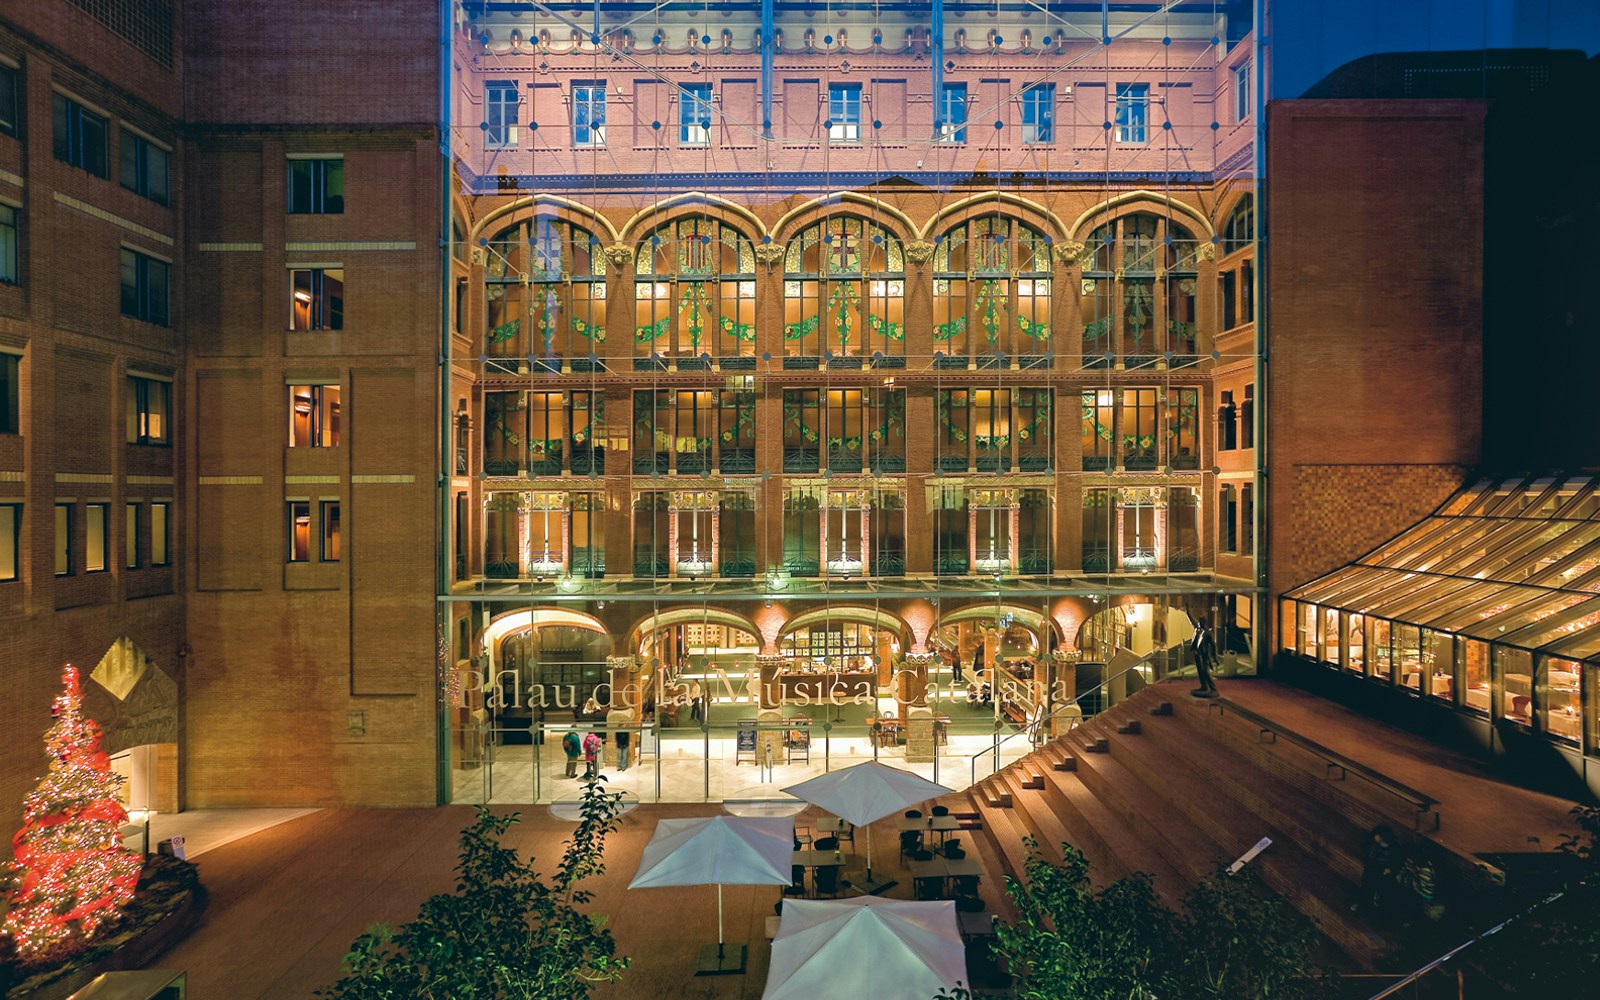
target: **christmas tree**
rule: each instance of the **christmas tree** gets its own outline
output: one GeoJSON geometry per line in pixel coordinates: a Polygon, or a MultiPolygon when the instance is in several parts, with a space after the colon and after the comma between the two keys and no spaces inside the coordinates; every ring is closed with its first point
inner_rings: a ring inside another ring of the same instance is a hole
{"type": "Polygon", "coordinates": [[[81,694],[77,670],[68,664],[63,675],[64,690],[53,703],[55,722],[45,736],[50,771],[24,801],[24,824],[13,838],[15,861],[11,867],[12,907],[5,915],[3,931],[15,944],[18,959],[27,964],[56,961],[81,949],[101,925],[115,920],[135,891],[143,859],[122,847],[120,828],[128,816],[116,798],[122,779],[111,772],[108,755],[102,750],[99,726],[81,714],[81,694]]]}

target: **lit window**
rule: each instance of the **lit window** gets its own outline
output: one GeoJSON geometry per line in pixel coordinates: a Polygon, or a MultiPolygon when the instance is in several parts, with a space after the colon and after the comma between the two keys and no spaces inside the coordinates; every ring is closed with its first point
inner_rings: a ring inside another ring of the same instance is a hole
{"type": "Polygon", "coordinates": [[[939,141],[954,143],[963,143],[967,142],[966,127],[968,114],[967,101],[967,88],[965,84],[945,84],[942,92],[936,131],[939,141]]]}
{"type": "Polygon", "coordinates": [[[135,569],[141,566],[139,545],[141,514],[141,505],[136,502],[130,502],[125,505],[125,529],[124,540],[126,568],[135,569]]]}
{"type": "Polygon", "coordinates": [[[344,162],[342,158],[289,159],[287,169],[287,213],[292,214],[342,214],[344,210],[344,162]]]}
{"type": "Polygon", "coordinates": [[[109,568],[109,505],[105,503],[90,503],[85,505],[85,570],[90,573],[103,572],[109,568]]]}
{"type": "Polygon", "coordinates": [[[287,561],[293,563],[310,562],[312,544],[311,501],[288,501],[287,506],[287,561]]]}
{"type": "Polygon", "coordinates": [[[19,365],[20,359],[17,355],[0,352],[0,434],[20,434],[19,383],[19,365]]]}
{"type": "Polygon", "coordinates": [[[1116,106],[1115,110],[1116,142],[1121,143],[1143,143],[1147,141],[1149,84],[1141,83],[1116,84],[1116,106]]]}
{"type": "Polygon", "coordinates": [[[290,270],[291,286],[291,312],[290,329],[298,331],[315,330],[342,330],[343,310],[343,268],[299,268],[290,270]]]}
{"type": "Polygon", "coordinates": [[[580,146],[605,146],[606,95],[604,83],[587,84],[575,84],[572,89],[574,144],[580,146]]]}
{"type": "Polygon", "coordinates": [[[1022,94],[1022,143],[1027,144],[1048,144],[1054,142],[1055,94],[1055,84],[1040,84],[1025,89],[1022,94]]]}
{"type": "Polygon", "coordinates": [[[681,87],[680,114],[680,144],[687,146],[703,146],[709,144],[709,140],[712,105],[712,86],[708,84],[692,84],[681,87]]]}
{"type": "Polygon", "coordinates": [[[56,503],[54,513],[55,538],[54,542],[55,576],[70,576],[73,571],[73,547],[72,540],[73,518],[73,505],[69,503],[56,503]]]}
{"type": "Polygon", "coordinates": [[[57,159],[85,170],[98,177],[107,178],[109,174],[107,143],[108,137],[108,122],[106,118],[87,109],[77,102],[58,93],[52,96],[54,154],[57,159]]]}
{"type": "Polygon", "coordinates": [[[0,582],[14,581],[20,579],[20,534],[22,515],[22,504],[17,503],[0,504],[0,582]]]}
{"type": "Polygon", "coordinates": [[[162,326],[169,326],[168,295],[170,265],[164,261],[124,248],[120,254],[121,312],[125,316],[162,326]]]}
{"type": "Polygon", "coordinates": [[[862,115],[861,88],[859,84],[829,84],[829,139],[833,141],[858,142],[861,138],[861,121],[862,115]]]}
{"type": "Polygon", "coordinates": [[[120,164],[121,186],[162,205],[168,204],[169,194],[170,150],[136,133],[123,128],[120,141],[120,164]]]}
{"type": "Polygon", "coordinates": [[[150,508],[150,564],[155,567],[166,566],[170,564],[169,546],[170,502],[153,502],[150,508]]]}
{"type": "Polygon", "coordinates": [[[511,81],[491,81],[485,84],[485,116],[483,126],[485,146],[489,148],[502,148],[517,145],[518,107],[519,103],[517,85],[511,81]]]}
{"type": "Polygon", "coordinates": [[[171,384],[167,381],[138,376],[129,376],[126,411],[127,421],[127,442],[137,444],[165,444],[170,442],[171,384]]]}
{"type": "Polygon", "coordinates": [[[18,68],[0,62],[0,134],[16,136],[20,133],[21,111],[21,74],[18,68]]]}
{"type": "Polygon", "coordinates": [[[15,284],[19,283],[19,251],[18,224],[19,210],[11,205],[0,203],[0,283],[15,284]]]}
{"type": "Polygon", "coordinates": [[[338,446],[340,423],[340,387],[336,385],[290,385],[290,416],[289,447],[329,448],[338,446]]]}
{"type": "Polygon", "coordinates": [[[320,505],[321,531],[320,560],[324,562],[336,562],[340,561],[341,543],[340,501],[322,501],[320,505]]]}

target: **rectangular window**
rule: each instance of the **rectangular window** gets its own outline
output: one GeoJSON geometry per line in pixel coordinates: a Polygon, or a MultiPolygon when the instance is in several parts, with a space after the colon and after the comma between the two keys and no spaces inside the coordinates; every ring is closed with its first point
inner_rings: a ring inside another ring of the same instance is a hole
{"type": "Polygon", "coordinates": [[[1027,144],[1048,144],[1054,142],[1055,94],[1055,84],[1037,84],[1022,91],[1022,143],[1027,144]]]}
{"type": "Polygon", "coordinates": [[[0,582],[8,582],[20,579],[20,534],[22,515],[22,505],[18,503],[0,504],[0,582]]]}
{"type": "Polygon", "coordinates": [[[291,288],[291,305],[290,329],[297,331],[342,329],[343,311],[343,268],[304,268],[290,270],[291,288]]]}
{"type": "Polygon", "coordinates": [[[1149,85],[1144,83],[1125,83],[1116,85],[1115,138],[1118,143],[1141,144],[1148,141],[1148,117],[1149,85]]]}
{"type": "Polygon", "coordinates": [[[1221,320],[1221,329],[1230,330],[1239,324],[1239,316],[1237,286],[1237,273],[1231,269],[1219,273],[1221,320]]]}
{"type": "Polygon", "coordinates": [[[1244,388],[1244,396],[1239,408],[1239,429],[1238,438],[1240,447],[1244,449],[1250,449],[1254,447],[1254,383],[1249,383],[1244,388]]]}
{"type": "Polygon", "coordinates": [[[9,284],[19,284],[19,230],[18,226],[19,210],[13,206],[0,203],[0,283],[9,284]]]}
{"type": "Polygon", "coordinates": [[[785,389],[783,393],[783,467],[785,472],[814,473],[821,470],[821,440],[822,430],[818,389],[785,389]]]}
{"type": "Polygon", "coordinates": [[[1109,469],[1112,464],[1112,446],[1114,439],[1114,390],[1107,389],[1083,390],[1081,396],[1082,428],[1081,452],[1083,470],[1094,471],[1109,469]]]}
{"type": "Polygon", "coordinates": [[[309,562],[311,557],[312,538],[311,505],[310,501],[288,501],[287,506],[287,561],[291,563],[309,562]]]}
{"type": "Polygon", "coordinates": [[[138,444],[170,444],[171,385],[168,381],[138,376],[129,376],[126,408],[127,442],[138,444]]]}
{"type": "Polygon", "coordinates": [[[330,448],[338,446],[341,414],[340,385],[296,385],[289,387],[290,407],[289,447],[310,448],[330,448]]]}
{"type": "Polygon", "coordinates": [[[485,84],[484,144],[488,148],[502,148],[514,146],[518,143],[517,127],[519,98],[517,84],[512,81],[490,81],[485,84]]]}
{"type": "Polygon", "coordinates": [[[17,434],[21,432],[19,395],[20,381],[19,363],[21,359],[16,355],[0,352],[0,434],[17,434]]]}
{"type": "Polygon", "coordinates": [[[139,541],[140,537],[141,505],[136,502],[130,502],[125,505],[125,524],[124,533],[125,567],[131,569],[141,568],[139,541]]]}
{"type": "Polygon", "coordinates": [[[73,100],[58,93],[53,95],[53,126],[54,154],[57,159],[85,170],[98,177],[108,178],[108,122],[106,118],[89,110],[73,100]]]}
{"type": "Polygon", "coordinates": [[[966,126],[968,115],[966,83],[944,84],[936,125],[936,131],[939,141],[951,143],[963,143],[967,141],[966,126]]]}
{"type": "Polygon", "coordinates": [[[828,136],[831,141],[846,142],[859,142],[861,138],[861,125],[862,113],[861,86],[857,84],[829,84],[828,136]]]}
{"type": "Polygon", "coordinates": [[[15,136],[20,135],[21,125],[21,73],[18,68],[0,63],[0,134],[15,136]]]}
{"type": "Polygon", "coordinates": [[[679,115],[680,123],[680,144],[687,146],[706,146],[709,142],[709,133],[712,111],[712,84],[692,84],[681,86],[679,115]]]}
{"type": "Polygon", "coordinates": [[[1249,116],[1251,112],[1251,101],[1250,62],[1246,61],[1233,70],[1233,87],[1235,122],[1244,122],[1249,116]]]}
{"type": "Polygon", "coordinates": [[[297,158],[287,161],[287,214],[342,214],[344,210],[344,160],[340,158],[319,158],[301,159],[297,158]]]}
{"type": "Polygon", "coordinates": [[[123,315],[160,326],[169,326],[169,306],[168,293],[170,265],[164,261],[124,248],[120,254],[121,311],[123,315]]]}
{"type": "Polygon", "coordinates": [[[341,506],[339,501],[321,501],[320,506],[321,539],[319,559],[323,562],[339,562],[341,557],[341,506]]]}
{"type": "Polygon", "coordinates": [[[169,534],[170,516],[170,502],[155,502],[150,505],[150,565],[156,567],[166,566],[170,564],[169,534]]]}
{"type": "Polygon", "coordinates": [[[603,81],[587,84],[573,84],[572,96],[574,145],[598,147],[605,145],[606,101],[606,91],[603,81]]]}
{"type": "Polygon", "coordinates": [[[73,574],[73,505],[69,503],[56,503],[54,517],[55,538],[54,542],[55,576],[67,576],[73,574]]]}
{"type": "Polygon", "coordinates": [[[109,568],[109,505],[105,503],[90,503],[85,506],[85,570],[90,573],[103,572],[109,568]]]}
{"type": "Polygon", "coordinates": [[[168,204],[169,196],[170,151],[143,136],[123,128],[120,137],[120,180],[123,187],[162,205],[168,204]]]}
{"type": "Polygon", "coordinates": [[[1219,549],[1225,553],[1237,553],[1238,494],[1234,484],[1226,484],[1221,487],[1218,513],[1219,525],[1219,549]]]}
{"type": "Polygon", "coordinates": [[[1240,527],[1239,532],[1241,540],[1240,551],[1241,555],[1251,555],[1253,551],[1253,484],[1246,483],[1241,485],[1240,492],[1240,527]]]}

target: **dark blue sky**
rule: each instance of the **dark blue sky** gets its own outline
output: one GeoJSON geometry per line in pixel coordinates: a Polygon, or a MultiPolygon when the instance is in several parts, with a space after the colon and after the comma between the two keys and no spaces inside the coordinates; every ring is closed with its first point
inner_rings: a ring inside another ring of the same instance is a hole
{"type": "Polygon", "coordinates": [[[1270,0],[1269,44],[1275,49],[1268,62],[1273,78],[1266,93],[1275,98],[1296,97],[1336,68],[1363,55],[1385,52],[1432,50],[1436,51],[1512,48],[1580,49],[1592,55],[1600,50],[1600,0],[1270,0]]]}

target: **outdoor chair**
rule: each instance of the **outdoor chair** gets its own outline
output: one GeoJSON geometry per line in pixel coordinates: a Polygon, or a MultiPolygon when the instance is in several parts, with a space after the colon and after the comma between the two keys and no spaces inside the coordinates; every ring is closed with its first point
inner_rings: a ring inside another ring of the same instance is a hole
{"type": "Polygon", "coordinates": [[[949,811],[948,807],[941,805],[934,805],[931,809],[931,815],[935,817],[940,817],[948,815],[949,811]]]}
{"type": "Polygon", "coordinates": [[[820,866],[815,869],[814,880],[816,895],[820,897],[825,894],[831,897],[837,897],[839,890],[839,868],[831,866],[820,866]]]}
{"type": "Polygon", "coordinates": [[[834,851],[839,849],[839,839],[835,836],[830,836],[814,840],[813,849],[821,851],[834,851]]]}
{"type": "Polygon", "coordinates": [[[902,861],[911,854],[921,850],[922,844],[921,833],[917,831],[905,831],[900,834],[900,853],[902,861]]]}
{"type": "Polygon", "coordinates": [[[943,853],[947,858],[951,857],[962,856],[964,852],[959,838],[951,837],[946,840],[943,845],[943,853]]]}

